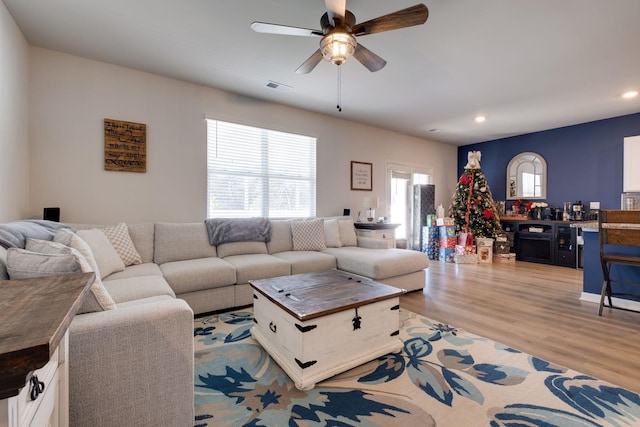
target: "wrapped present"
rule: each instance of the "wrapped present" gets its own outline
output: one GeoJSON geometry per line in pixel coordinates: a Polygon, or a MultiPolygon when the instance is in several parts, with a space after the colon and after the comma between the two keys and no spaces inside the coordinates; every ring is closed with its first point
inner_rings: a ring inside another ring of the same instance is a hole
{"type": "Polygon", "coordinates": [[[439,237],[456,237],[455,226],[439,226],[439,237]]]}
{"type": "Polygon", "coordinates": [[[457,255],[466,255],[471,254],[476,255],[476,246],[474,245],[457,245],[456,244],[455,249],[457,255]]]}
{"type": "Polygon", "coordinates": [[[490,238],[477,238],[476,241],[476,245],[479,247],[493,247],[493,245],[494,239],[490,238]]]}
{"type": "Polygon", "coordinates": [[[436,224],[439,226],[453,226],[455,225],[454,220],[453,218],[446,217],[444,218],[437,218],[436,220],[436,224]]]}
{"type": "Polygon", "coordinates": [[[491,244],[491,246],[482,246],[478,245],[477,251],[478,259],[478,263],[492,263],[493,256],[492,252],[493,248],[491,244]]]}
{"type": "Polygon", "coordinates": [[[469,246],[474,245],[474,237],[472,233],[468,233],[460,232],[458,235],[458,245],[464,245],[469,246]]]}
{"type": "Polygon", "coordinates": [[[455,251],[452,247],[452,249],[439,248],[438,253],[438,257],[439,261],[447,262],[451,262],[451,263],[455,262],[455,251]]]}
{"type": "Polygon", "coordinates": [[[439,231],[437,227],[433,226],[428,227],[424,226],[422,234],[422,252],[426,253],[430,260],[437,260],[438,256],[439,240],[439,231]]]}
{"type": "Polygon", "coordinates": [[[494,254],[493,257],[493,262],[496,263],[514,263],[516,260],[516,254],[514,253],[507,253],[505,254],[494,254]]]}
{"type": "Polygon", "coordinates": [[[436,215],[434,214],[428,214],[426,218],[426,222],[427,226],[432,227],[436,226],[436,215]]]}
{"type": "Polygon", "coordinates": [[[505,240],[503,240],[499,237],[497,237],[495,242],[494,243],[493,253],[496,254],[508,254],[510,251],[511,246],[506,237],[502,238],[505,240]]]}
{"type": "Polygon", "coordinates": [[[476,264],[478,259],[477,254],[473,253],[474,254],[460,254],[456,253],[455,258],[455,263],[462,264],[476,264]]]}
{"type": "Polygon", "coordinates": [[[457,241],[455,237],[440,237],[439,240],[439,249],[455,249],[456,243],[457,241]]]}

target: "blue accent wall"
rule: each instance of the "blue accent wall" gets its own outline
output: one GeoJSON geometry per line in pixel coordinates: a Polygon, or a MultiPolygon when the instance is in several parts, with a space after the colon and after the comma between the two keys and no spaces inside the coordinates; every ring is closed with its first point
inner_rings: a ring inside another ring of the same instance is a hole
{"type": "MultiPolygon", "coordinates": [[[[590,201],[600,201],[602,209],[619,209],[623,183],[623,138],[640,134],[640,113],[634,114],[549,130],[458,147],[458,177],[462,174],[463,169],[467,162],[468,151],[480,150],[482,154],[481,166],[491,190],[494,200],[506,200],[506,169],[510,160],[519,153],[529,151],[536,152],[543,156],[547,163],[547,201],[551,207],[562,207],[562,202],[582,201],[588,211],[590,201]]],[[[637,165],[640,169],[640,158],[637,165]]]]}

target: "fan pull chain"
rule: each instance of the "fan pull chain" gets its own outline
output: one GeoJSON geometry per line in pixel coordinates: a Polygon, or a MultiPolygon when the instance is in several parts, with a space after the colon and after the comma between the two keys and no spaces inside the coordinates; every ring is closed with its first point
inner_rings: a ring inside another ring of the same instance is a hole
{"type": "Polygon", "coordinates": [[[341,105],[341,66],[338,65],[337,68],[338,69],[337,73],[337,109],[340,113],[342,110],[340,103],[341,105]]]}

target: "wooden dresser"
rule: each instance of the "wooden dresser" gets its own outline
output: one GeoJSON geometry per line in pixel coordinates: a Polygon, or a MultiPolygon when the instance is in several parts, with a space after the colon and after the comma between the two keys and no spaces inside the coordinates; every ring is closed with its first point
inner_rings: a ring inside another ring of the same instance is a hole
{"type": "Polygon", "coordinates": [[[68,406],[68,328],[94,279],[94,273],[79,273],[69,275],[20,280],[0,281],[0,427],[36,426],[68,426],[69,421],[68,406]]]}

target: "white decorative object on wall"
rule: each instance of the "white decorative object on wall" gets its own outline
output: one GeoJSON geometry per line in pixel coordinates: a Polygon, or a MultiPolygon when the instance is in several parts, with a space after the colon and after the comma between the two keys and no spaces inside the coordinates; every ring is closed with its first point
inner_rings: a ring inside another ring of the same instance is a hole
{"type": "Polygon", "coordinates": [[[624,138],[623,182],[623,192],[640,192],[640,135],[624,138]]]}

